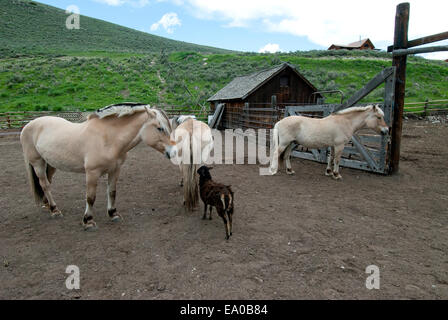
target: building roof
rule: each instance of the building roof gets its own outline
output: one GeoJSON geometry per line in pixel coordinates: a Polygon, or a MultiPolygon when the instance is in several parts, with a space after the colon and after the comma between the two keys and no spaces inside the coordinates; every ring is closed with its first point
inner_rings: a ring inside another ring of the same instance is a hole
{"type": "Polygon", "coordinates": [[[291,65],[287,63],[284,63],[273,68],[256,72],[250,75],[237,77],[228,84],[214,95],[207,100],[210,101],[229,100],[238,99],[246,99],[249,95],[255,91],[276,75],[285,69],[289,67],[305,82],[315,91],[318,90],[291,65]]]}
{"type": "Polygon", "coordinates": [[[374,46],[372,42],[371,42],[369,38],[367,38],[355,42],[349,43],[351,44],[343,45],[333,44],[333,45],[329,47],[335,46],[343,48],[359,48],[363,46],[366,42],[369,42],[372,46],[374,49],[374,46]]]}

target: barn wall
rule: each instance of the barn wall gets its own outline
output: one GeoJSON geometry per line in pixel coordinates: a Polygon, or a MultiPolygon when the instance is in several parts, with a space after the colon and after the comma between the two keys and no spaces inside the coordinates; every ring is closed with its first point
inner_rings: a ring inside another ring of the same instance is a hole
{"type": "Polygon", "coordinates": [[[225,103],[226,107],[221,121],[220,128],[265,128],[270,129],[282,113],[283,108],[288,104],[305,104],[314,102],[311,94],[315,91],[300,77],[291,68],[286,68],[259,88],[244,100],[240,99],[234,100],[227,100],[211,102],[210,106],[213,113],[216,107],[220,103],[225,103]],[[271,104],[271,99],[274,94],[277,98],[277,107],[280,110],[273,110],[271,104]],[[285,76],[288,80],[288,86],[281,86],[281,78],[285,76]],[[249,116],[244,110],[245,103],[249,103],[249,116]],[[259,109],[266,108],[266,111],[259,109]]]}
{"type": "Polygon", "coordinates": [[[310,96],[314,91],[291,69],[287,68],[273,78],[253,93],[247,98],[247,102],[252,103],[270,103],[272,95],[277,95],[277,103],[280,105],[284,103],[311,103],[310,96]],[[280,79],[287,76],[289,84],[286,88],[280,85],[280,79]]]}

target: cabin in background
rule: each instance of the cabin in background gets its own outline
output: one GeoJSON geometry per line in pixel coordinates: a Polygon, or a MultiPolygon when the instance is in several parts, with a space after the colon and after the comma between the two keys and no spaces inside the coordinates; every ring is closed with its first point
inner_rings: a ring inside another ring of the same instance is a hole
{"type": "Polygon", "coordinates": [[[235,78],[228,84],[207,100],[211,105],[211,111],[214,112],[218,105],[222,104],[226,107],[222,117],[221,128],[235,128],[244,123],[246,127],[267,128],[272,128],[272,119],[269,119],[269,115],[282,110],[286,105],[299,104],[310,104],[322,99],[324,97],[318,93],[316,88],[302,75],[298,71],[295,67],[287,63],[284,63],[273,68],[256,72],[252,74],[235,78]],[[258,116],[252,118],[249,124],[246,118],[249,111],[253,115],[258,111],[258,116]],[[265,108],[266,112],[262,112],[265,108]]]}
{"type": "Polygon", "coordinates": [[[362,40],[348,44],[349,45],[341,45],[333,44],[327,49],[330,50],[339,50],[343,49],[350,50],[373,50],[376,48],[375,47],[371,41],[367,38],[362,40]]]}

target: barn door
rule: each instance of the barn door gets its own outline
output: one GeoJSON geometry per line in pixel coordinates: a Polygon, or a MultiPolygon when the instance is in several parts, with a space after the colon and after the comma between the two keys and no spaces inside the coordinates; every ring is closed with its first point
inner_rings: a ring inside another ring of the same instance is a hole
{"type": "MultiPolygon", "coordinates": [[[[353,136],[351,140],[344,149],[340,164],[341,166],[364,170],[378,173],[387,174],[390,172],[390,139],[389,135],[385,136],[374,134],[370,131],[361,131],[353,136]]],[[[385,121],[391,128],[393,116],[393,109],[395,86],[395,67],[391,67],[385,69],[376,76],[344,103],[339,105],[288,106],[285,110],[285,116],[296,115],[313,113],[318,116],[323,117],[327,116],[332,113],[338,111],[354,106],[358,102],[380,85],[385,81],[385,89],[384,102],[380,106],[385,114],[385,121]]],[[[296,149],[292,153],[293,156],[325,163],[329,153],[328,149],[312,150],[296,149]]]]}

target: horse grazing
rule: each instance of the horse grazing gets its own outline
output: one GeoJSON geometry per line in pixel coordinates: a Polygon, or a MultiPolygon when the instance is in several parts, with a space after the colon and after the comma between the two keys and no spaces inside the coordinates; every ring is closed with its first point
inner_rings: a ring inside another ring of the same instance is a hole
{"type": "Polygon", "coordinates": [[[199,201],[198,180],[196,172],[198,165],[207,162],[214,145],[212,133],[210,127],[206,124],[200,121],[188,118],[179,125],[173,133],[176,144],[175,151],[179,165],[182,178],[180,185],[183,186],[184,200],[185,207],[190,211],[197,207],[199,201]]]}
{"type": "Polygon", "coordinates": [[[61,118],[47,116],[38,118],[30,122],[23,128],[20,138],[23,150],[30,183],[37,205],[45,205],[50,211],[52,217],[63,216],[57,208],[50,189],[50,185],[56,169],[72,172],[85,173],[86,177],[86,208],[82,222],[85,229],[92,229],[96,227],[92,214],[96,193],[97,182],[100,176],[108,173],[108,183],[107,187],[108,203],[107,208],[110,219],[116,221],[122,219],[115,208],[116,186],[120,169],[126,158],[127,152],[143,141],[147,145],[164,154],[169,158],[175,143],[170,139],[171,129],[168,118],[164,112],[146,105],[131,103],[124,103],[103,108],[90,115],[84,123],[73,123],[61,118]]]}
{"type": "Polygon", "coordinates": [[[278,166],[278,160],[282,155],[286,162],[286,174],[295,174],[291,167],[290,157],[295,144],[298,144],[308,148],[322,148],[331,147],[331,148],[325,175],[332,176],[335,180],[343,179],[339,172],[339,163],[345,144],[350,140],[354,133],[361,129],[366,128],[372,129],[378,133],[384,135],[388,134],[389,130],[387,125],[384,120],[384,113],[378,105],[370,105],[366,107],[353,107],[332,114],[324,118],[319,119],[301,116],[290,116],[283,119],[275,124],[273,138],[274,146],[274,150],[269,171],[273,175],[277,172],[278,166]]]}

